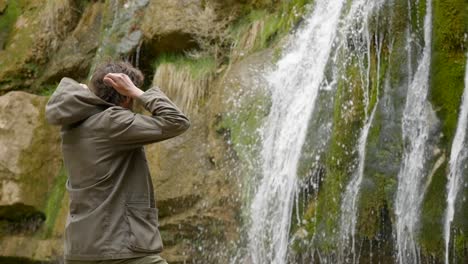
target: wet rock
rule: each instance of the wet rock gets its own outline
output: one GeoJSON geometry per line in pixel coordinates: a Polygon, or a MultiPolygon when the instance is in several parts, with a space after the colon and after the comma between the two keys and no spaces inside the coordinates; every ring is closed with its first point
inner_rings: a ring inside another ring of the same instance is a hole
{"type": "Polygon", "coordinates": [[[141,42],[143,36],[139,30],[144,10],[146,10],[149,0],[128,1],[125,3],[120,3],[114,0],[106,3],[103,25],[104,32],[101,32],[102,36],[95,58],[94,63],[99,63],[110,57],[128,59],[129,54],[137,49],[141,42]]]}
{"type": "Polygon", "coordinates": [[[138,46],[141,41],[142,37],[142,33],[140,30],[136,30],[125,36],[117,46],[117,52],[120,54],[128,54],[132,51],[138,46]]]}

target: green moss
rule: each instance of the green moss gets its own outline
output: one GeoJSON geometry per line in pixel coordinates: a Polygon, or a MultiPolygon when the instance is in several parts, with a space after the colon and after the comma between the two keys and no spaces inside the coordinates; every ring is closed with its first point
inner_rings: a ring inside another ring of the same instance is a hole
{"type": "Polygon", "coordinates": [[[56,220],[58,216],[61,209],[61,205],[65,194],[65,186],[67,179],[67,175],[64,167],[62,166],[59,174],[54,180],[53,186],[47,196],[47,202],[45,206],[45,213],[46,217],[45,226],[43,230],[43,235],[46,239],[51,236],[55,226],[56,220]]]}
{"type": "Polygon", "coordinates": [[[233,43],[238,43],[249,34],[255,34],[254,46],[249,50],[241,51],[246,55],[252,52],[258,51],[269,47],[279,39],[284,36],[290,33],[292,29],[296,26],[303,17],[306,10],[307,5],[312,3],[312,0],[292,0],[290,1],[281,1],[275,5],[267,7],[260,5],[258,6],[254,5],[254,8],[248,8],[245,15],[240,17],[237,21],[230,26],[229,31],[229,35],[233,43]],[[252,28],[255,24],[261,25],[260,31],[256,32],[251,32],[252,28]],[[264,8],[259,8],[261,6],[264,8]]]}
{"type": "MultiPolygon", "coordinates": [[[[388,153],[379,149],[380,137],[384,123],[381,111],[382,107],[376,103],[383,104],[379,101],[382,96],[382,89],[386,84],[386,80],[388,77],[390,55],[387,49],[382,50],[378,61],[377,48],[373,45],[371,46],[370,71],[370,85],[371,89],[369,106],[366,110],[370,119],[371,112],[375,110],[375,112],[366,142],[366,164],[364,170],[364,178],[371,183],[361,187],[359,198],[358,214],[359,216],[357,226],[358,234],[372,241],[382,232],[382,226],[381,211],[391,203],[393,192],[388,193],[395,188],[396,183],[392,176],[394,175],[385,175],[378,171],[373,171],[368,164],[374,164],[374,162],[391,162],[388,158],[388,153]]],[[[382,46],[386,46],[385,42],[382,46]]]]}
{"type": "MultiPolygon", "coordinates": [[[[391,231],[391,219],[385,219],[381,217],[391,217],[381,213],[386,210],[393,212],[395,192],[397,187],[397,178],[403,150],[403,142],[401,134],[400,112],[404,107],[404,95],[399,94],[399,87],[406,84],[407,70],[405,63],[408,58],[405,50],[408,13],[407,9],[408,0],[397,0],[391,8],[390,20],[381,23],[380,31],[389,34],[384,36],[385,41],[381,55],[380,84],[375,81],[376,77],[372,78],[374,88],[380,87],[380,101],[369,132],[366,149],[366,162],[364,172],[366,183],[361,189],[358,213],[357,233],[371,241],[383,236],[388,236],[391,231]],[[385,48],[389,43],[393,43],[391,52],[385,48]]],[[[376,64],[375,51],[371,63],[376,64]]],[[[376,67],[374,66],[373,75],[376,76],[376,67]]],[[[379,241],[383,244],[391,241],[379,241]]]]}
{"type": "Polygon", "coordinates": [[[334,127],[329,149],[327,153],[326,162],[326,173],[324,182],[319,193],[317,217],[317,232],[321,232],[318,237],[318,246],[326,252],[333,249],[337,246],[336,241],[336,233],[338,229],[340,214],[340,209],[342,194],[350,176],[353,173],[357,156],[355,149],[358,139],[360,130],[362,126],[362,118],[364,115],[364,105],[362,104],[363,94],[363,90],[360,85],[358,69],[350,66],[347,70],[348,81],[342,80],[339,83],[336,97],[333,122],[334,127]],[[347,103],[350,101],[354,102],[352,106],[347,103]],[[351,107],[348,109],[343,106],[351,107]]]}
{"type": "Polygon", "coordinates": [[[466,252],[468,248],[468,234],[461,230],[456,231],[458,232],[452,232],[453,235],[454,253],[457,259],[461,260],[464,259],[466,260],[468,257],[467,252],[466,252]]]}
{"type": "Polygon", "coordinates": [[[22,20],[24,25],[20,27],[10,27],[7,42],[4,50],[0,50],[0,83],[1,89],[6,91],[11,90],[26,89],[30,90],[35,79],[38,75],[42,68],[37,65],[38,61],[42,59],[43,55],[34,50],[34,45],[37,40],[36,36],[42,25],[38,23],[41,12],[41,1],[8,1],[17,3],[11,6],[16,6],[16,12],[20,12],[22,20]]]}
{"type": "Polygon", "coordinates": [[[279,10],[263,19],[264,23],[264,29],[261,33],[258,41],[256,45],[254,50],[264,49],[264,48],[268,47],[278,39],[278,38],[290,33],[291,29],[296,26],[301,19],[305,12],[306,5],[312,1],[304,0],[296,0],[292,1],[283,2],[279,10]]]}
{"type": "Polygon", "coordinates": [[[455,133],[458,116],[459,107],[464,87],[465,61],[463,48],[464,44],[464,37],[466,18],[466,13],[463,11],[466,4],[464,0],[446,0],[448,1],[434,0],[434,7],[433,53],[432,64],[436,66],[431,68],[431,88],[430,99],[442,123],[443,138],[445,145],[449,145],[455,133]]]}
{"type": "Polygon", "coordinates": [[[388,207],[392,208],[395,190],[397,185],[396,176],[398,172],[385,170],[380,167],[384,165],[391,166],[395,164],[399,164],[400,160],[395,160],[394,156],[398,156],[401,151],[401,137],[395,141],[386,140],[381,138],[384,127],[384,122],[381,111],[379,108],[375,115],[374,120],[370,129],[367,142],[366,163],[364,174],[367,182],[367,184],[360,189],[360,202],[358,210],[359,217],[356,229],[358,234],[372,241],[382,235],[389,235],[384,233],[387,227],[382,225],[383,221],[381,212],[384,208],[388,207]]]}
{"type": "Polygon", "coordinates": [[[447,167],[447,161],[435,172],[432,181],[428,189],[425,194],[425,199],[422,206],[421,220],[422,226],[419,238],[424,255],[429,256],[436,256],[443,260],[444,249],[443,226],[444,215],[446,204],[446,197],[445,199],[447,179],[446,177],[447,167]]]}
{"type": "Polygon", "coordinates": [[[225,134],[229,137],[230,144],[236,152],[237,156],[242,162],[244,164],[251,164],[259,155],[259,148],[260,138],[259,129],[265,116],[267,115],[267,109],[269,109],[268,100],[264,94],[259,93],[242,100],[239,106],[235,107],[237,109],[231,109],[231,111],[222,117],[222,120],[218,123],[217,128],[218,133],[225,134]]]}
{"type": "Polygon", "coordinates": [[[56,89],[58,85],[58,83],[54,83],[56,84],[51,84],[43,85],[41,89],[38,93],[39,95],[44,96],[51,96],[56,89]]]}
{"type": "Polygon", "coordinates": [[[211,57],[192,58],[179,54],[166,53],[159,55],[153,66],[156,69],[159,65],[164,64],[171,64],[176,65],[177,69],[184,68],[189,68],[192,78],[196,80],[206,78],[207,75],[211,75],[215,73],[216,69],[216,64],[215,59],[211,57]]]}
{"type": "Polygon", "coordinates": [[[20,13],[20,9],[18,1],[14,1],[10,0],[7,4],[7,7],[3,14],[0,15],[0,50],[2,50],[5,44],[8,40],[8,38],[20,13]]]}
{"type": "MultiPolygon", "coordinates": [[[[464,87],[465,59],[463,47],[465,42],[464,37],[466,18],[464,10],[466,3],[462,0],[450,0],[446,1],[434,0],[433,40],[433,55],[432,59],[430,100],[442,124],[441,128],[443,135],[440,146],[446,153],[450,153],[450,148],[456,129],[460,104],[464,87]]],[[[444,245],[442,225],[444,217],[446,202],[443,197],[446,193],[447,173],[447,161],[435,174],[426,194],[422,210],[422,226],[420,238],[421,245],[426,254],[436,255],[442,259],[444,245]]]]}

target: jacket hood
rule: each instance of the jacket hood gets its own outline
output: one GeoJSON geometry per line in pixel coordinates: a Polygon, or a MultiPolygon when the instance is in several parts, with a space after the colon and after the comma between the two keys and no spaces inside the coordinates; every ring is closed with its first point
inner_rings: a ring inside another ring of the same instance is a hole
{"type": "Polygon", "coordinates": [[[55,91],[49,100],[46,106],[46,118],[49,123],[53,125],[69,125],[86,119],[91,116],[100,112],[114,105],[101,99],[88,89],[84,88],[77,82],[69,78],[63,78],[55,91]]]}

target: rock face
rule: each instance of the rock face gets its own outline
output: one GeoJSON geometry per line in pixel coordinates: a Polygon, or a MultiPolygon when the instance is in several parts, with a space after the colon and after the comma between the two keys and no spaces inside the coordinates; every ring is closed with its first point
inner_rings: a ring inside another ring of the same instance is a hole
{"type": "MultiPolygon", "coordinates": [[[[171,263],[237,263],[231,257],[245,254],[247,209],[262,169],[260,161],[261,127],[271,104],[264,76],[281,54],[283,37],[298,26],[310,0],[111,0],[91,1],[69,0],[0,0],[0,255],[52,261],[61,257],[63,229],[67,217],[68,201],[64,187],[67,177],[61,161],[59,128],[48,126],[44,120],[44,104],[64,75],[85,83],[96,65],[109,59],[129,61],[141,69],[146,77],[144,89],[157,84],[188,114],[192,124],[190,130],[181,136],[146,148],[156,194],[161,231],[165,246],[164,257],[171,263]]],[[[290,263],[310,263],[319,251],[324,260],[336,247],[334,240],[340,212],[341,194],[356,163],[356,144],[364,118],[362,94],[358,90],[346,89],[359,81],[354,77],[338,85],[338,89],[320,90],[315,113],[311,119],[298,170],[299,181],[298,202],[291,225],[290,263]]],[[[418,62],[416,54],[408,55],[406,41],[409,21],[422,26],[426,1],[394,0],[381,18],[396,17],[391,23],[383,23],[376,34],[368,35],[372,40],[382,33],[385,44],[381,47],[383,68],[392,75],[379,95],[380,100],[366,145],[367,154],[359,204],[356,236],[363,245],[361,261],[373,256],[391,263],[393,254],[394,196],[405,142],[401,134],[401,123],[409,75],[406,61],[409,55],[414,65],[418,62]],[[370,254],[377,246],[379,253],[370,254]]],[[[450,145],[455,130],[463,83],[466,41],[463,24],[464,0],[434,0],[434,53],[431,64],[430,101],[440,122],[435,144],[434,163],[422,210],[420,240],[422,259],[438,263],[444,247],[440,223],[445,209],[445,196],[450,145]]],[[[460,261],[467,259],[468,230],[466,197],[461,197],[458,202],[452,233],[453,255],[460,261]]],[[[371,76],[376,69],[376,47],[371,44],[371,76]]],[[[413,44],[422,45],[422,32],[415,31],[413,44]]],[[[331,80],[335,70],[329,70],[326,78],[331,80]]],[[[467,196],[468,187],[461,192],[467,196]]]]}
{"type": "Polygon", "coordinates": [[[12,90],[25,90],[47,95],[64,75],[83,81],[88,77],[90,69],[96,64],[111,58],[122,58],[144,67],[147,74],[153,75],[152,66],[157,55],[166,52],[184,52],[194,48],[206,47],[226,37],[228,24],[238,17],[245,3],[234,1],[199,0],[181,1],[159,1],[135,0],[123,2],[115,0],[86,2],[71,0],[43,0],[39,1],[0,1],[0,24],[3,28],[0,32],[0,94],[12,90]]]}
{"type": "MultiPolygon", "coordinates": [[[[51,199],[54,195],[54,191],[62,162],[59,147],[60,142],[58,128],[47,125],[44,116],[46,97],[34,95],[23,92],[11,92],[0,97],[0,205],[2,209],[0,213],[0,255],[31,257],[42,259],[50,259],[58,255],[62,244],[59,238],[44,235],[31,239],[31,232],[45,234],[46,229],[53,231],[57,214],[50,207],[51,199]],[[47,224],[44,224],[44,217],[46,220],[47,224]]],[[[58,214],[62,204],[54,204],[58,214]]],[[[54,233],[60,237],[62,226],[54,233]]],[[[62,201],[63,197],[57,197],[57,201],[62,201]]]]}
{"type": "Polygon", "coordinates": [[[47,62],[49,58],[57,49],[65,37],[75,26],[78,20],[77,4],[72,0],[42,1],[9,1],[4,13],[0,19],[2,26],[2,34],[0,34],[0,43],[2,43],[0,50],[0,91],[3,92],[22,88],[28,90],[38,89],[38,84],[33,80],[42,74],[43,69],[39,67],[47,62]]]}
{"type": "MultiPolygon", "coordinates": [[[[228,248],[224,243],[236,237],[238,207],[232,196],[236,191],[235,179],[229,177],[230,168],[223,154],[225,149],[222,138],[212,135],[211,120],[199,114],[192,114],[190,118],[192,123],[191,129],[180,137],[150,146],[146,149],[156,191],[157,206],[159,210],[161,232],[167,249],[163,254],[169,262],[176,263],[204,259],[203,253],[207,250],[220,250],[228,248]],[[211,244],[217,240],[218,245],[211,244]]],[[[213,260],[217,257],[223,258],[222,253],[217,256],[207,256],[213,260]]]]}
{"type": "Polygon", "coordinates": [[[93,59],[96,51],[98,49],[104,10],[105,7],[103,3],[97,2],[86,7],[83,11],[80,21],[70,34],[66,36],[63,42],[58,49],[51,57],[50,61],[46,67],[41,79],[41,83],[57,83],[64,76],[69,76],[76,79],[83,79],[87,77],[93,59]]]}
{"type": "Polygon", "coordinates": [[[153,49],[158,52],[168,52],[188,50],[201,44],[196,42],[200,37],[209,40],[221,37],[228,23],[235,19],[240,8],[240,5],[236,5],[234,1],[201,1],[197,0],[181,1],[161,0],[163,1],[151,1],[145,13],[143,20],[142,29],[146,39],[151,40],[158,40],[153,42],[153,49]]]}
{"type": "MultiPolygon", "coordinates": [[[[66,178],[61,162],[59,128],[48,126],[44,119],[44,106],[48,98],[23,92],[7,92],[18,89],[41,94],[51,94],[61,77],[67,76],[84,82],[95,65],[109,58],[122,58],[141,65],[149,80],[154,73],[153,64],[157,55],[163,52],[180,52],[202,46],[201,41],[218,39],[243,5],[235,1],[146,1],[100,1],[44,0],[40,1],[7,1],[0,13],[0,25],[7,23],[8,29],[0,31],[0,59],[0,108],[0,206],[6,206],[4,212],[10,212],[24,205],[45,217],[34,228],[12,229],[7,227],[20,225],[0,216],[0,256],[16,256],[42,260],[53,260],[61,256],[63,231],[68,209],[68,201],[64,186],[66,178]],[[34,39],[32,32],[40,37],[34,39]],[[6,22],[4,14],[9,14],[6,22]]],[[[236,161],[234,152],[226,141],[226,135],[217,131],[220,113],[227,98],[223,94],[225,82],[214,80],[216,64],[206,79],[188,78],[185,85],[199,86],[205,91],[196,101],[205,100],[204,104],[193,103],[186,110],[192,122],[192,128],[180,137],[146,148],[155,188],[160,217],[161,231],[165,245],[164,257],[171,263],[201,262],[225,263],[237,237],[241,219],[238,191],[239,174],[233,173],[236,161]]],[[[166,87],[172,98],[177,102],[186,92],[182,88],[166,87]]],[[[168,83],[173,83],[181,75],[177,66],[164,75],[168,83]]],[[[235,75],[243,66],[230,71],[228,75],[235,75]]],[[[191,75],[189,66],[184,73],[191,75]]]]}
{"type": "MultiPolygon", "coordinates": [[[[243,183],[242,175],[250,168],[241,169],[248,161],[250,151],[236,147],[256,136],[255,127],[238,138],[231,138],[228,131],[232,129],[236,130],[252,122],[252,117],[248,115],[250,108],[258,108],[259,98],[264,98],[265,83],[260,73],[270,66],[272,51],[268,51],[254,54],[233,65],[215,80],[211,84],[205,105],[187,110],[192,125],[188,132],[179,137],[157,144],[148,146],[146,150],[156,190],[157,203],[161,220],[161,231],[167,247],[163,254],[172,264],[187,261],[206,261],[202,263],[228,263],[229,252],[234,251],[239,237],[239,228],[242,222],[241,212],[243,191],[239,188],[243,183]],[[242,114],[229,117],[228,112],[242,112],[242,114]],[[245,97],[240,104],[236,103],[235,97],[245,97]],[[244,111],[240,110],[244,106],[244,111]]],[[[171,91],[175,90],[170,85],[179,85],[175,82],[168,81],[168,86],[160,89],[171,91]]],[[[179,101],[183,94],[179,93],[171,96],[174,101],[179,101]]],[[[165,77],[170,79],[179,76],[176,71],[165,77]]],[[[253,118],[257,126],[264,115],[253,118]]]]}
{"type": "Polygon", "coordinates": [[[58,135],[58,129],[47,126],[44,119],[44,108],[47,98],[34,95],[22,92],[12,92],[0,98],[0,176],[1,182],[0,203],[2,205],[15,203],[20,201],[40,208],[43,202],[49,188],[60,167],[60,155],[58,147],[59,140],[58,135]],[[43,188],[36,188],[41,185],[43,188]]]}

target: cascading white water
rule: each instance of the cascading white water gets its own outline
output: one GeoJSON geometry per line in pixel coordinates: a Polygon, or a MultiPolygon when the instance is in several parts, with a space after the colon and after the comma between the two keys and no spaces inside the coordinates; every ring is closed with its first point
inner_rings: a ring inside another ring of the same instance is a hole
{"type": "MultiPolygon", "coordinates": [[[[369,132],[378,104],[378,87],[374,87],[377,89],[377,99],[371,111],[370,109],[370,66],[370,51],[371,41],[369,29],[369,17],[375,13],[385,1],[384,0],[376,1],[354,1],[344,25],[348,27],[357,24],[357,30],[351,30],[353,45],[355,51],[349,51],[353,56],[357,56],[361,73],[361,85],[364,90],[364,103],[366,111],[365,116],[364,125],[360,133],[358,144],[358,162],[356,170],[352,175],[351,179],[346,188],[342,199],[340,223],[340,244],[342,255],[348,246],[351,237],[351,253],[355,258],[355,230],[357,219],[357,209],[360,188],[364,175],[364,170],[366,150],[366,145],[369,132]],[[367,66],[362,62],[367,61],[367,66]],[[366,48],[358,48],[363,45],[366,48]],[[370,116],[367,111],[371,112],[370,116]]],[[[375,35],[375,45],[377,49],[377,67],[380,66],[380,56],[382,45],[382,39],[375,35]]],[[[377,71],[376,82],[378,85],[380,77],[380,68],[377,71]]]]}
{"type": "Polygon", "coordinates": [[[305,140],[309,119],[314,109],[315,103],[330,55],[344,1],[340,0],[331,1],[325,0],[317,0],[312,13],[308,16],[302,29],[296,33],[284,56],[278,63],[276,69],[267,77],[271,91],[272,101],[272,106],[263,131],[262,160],[262,167],[263,177],[254,196],[250,210],[251,225],[248,231],[249,236],[248,247],[251,261],[256,264],[272,263],[279,264],[286,262],[291,217],[297,183],[297,169],[302,147],[305,140]]]}
{"type": "Polygon", "coordinates": [[[430,107],[427,100],[429,84],[429,79],[431,56],[432,12],[432,3],[428,0],[426,6],[426,13],[424,21],[424,46],[422,56],[418,63],[418,67],[411,83],[408,89],[402,124],[403,138],[405,145],[404,153],[402,163],[398,177],[398,186],[395,203],[396,217],[396,240],[397,256],[399,263],[419,263],[419,249],[416,243],[417,227],[419,220],[421,206],[424,194],[423,188],[426,175],[425,169],[429,133],[429,116],[430,107]]]}
{"type": "Polygon", "coordinates": [[[465,85],[456,132],[452,144],[449,163],[450,171],[447,186],[447,204],[444,228],[445,250],[445,263],[449,264],[449,250],[451,227],[455,212],[455,204],[458,193],[463,183],[463,166],[464,166],[468,156],[466,141],[466,131],[468,128],[468,58],[467,60],[465,78],[465,85]]]}

